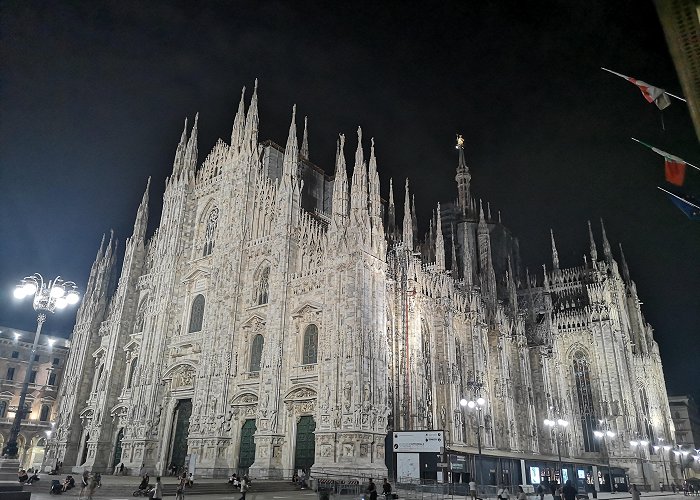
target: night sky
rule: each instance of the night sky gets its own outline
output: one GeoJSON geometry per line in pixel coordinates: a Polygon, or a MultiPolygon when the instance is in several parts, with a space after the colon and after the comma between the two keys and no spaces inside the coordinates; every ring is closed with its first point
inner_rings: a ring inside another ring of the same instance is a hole
{"type": "MultiPolygon", "coordinates": [[[[473,192],[501,210],[504,223],[520,238],[522,257],[532,272],[540,272],[543,261],[551,268],[549,227],[555,231],[562,266],[581,265],[588,246],[586,219],[592,219],[600,248],[599,218],[603,218],[616,255],[621,242],[662,355],[670,394],[695,393],[699,398],[700,224],[688,221],[655,187],[663,182],[663,159],[628,138],[634,136],[700,165],[700,152],[686,107],[677,100],[663,113],[666,129],[662,132],[660,112],[631,84],[598,69],[602,65],[681,94],[659,21],[651,1],[599,1],[584,2],[538,1],[528,2],[384,3],[221,2],[167,2],[54,2],[4,1],[1,8],[0,141],[0,324],[30,330],[36,326],[30,304],[12,299],[14,283],[32,272],[73,278],[83,289],[102,234],[113,228],[122,242],[130,233],[148,175],[152,175],[150,228],[157,226],[161,198],[185,117],[200,112],[200,163],[219,136],[228,142],[241,88],[259,79],[260,139],[285,144],[292,105],[309,118],[311,160],[332,175],[336,136],[341,132],[350,138],[346,153],[351,160],[357,124],[362,126],[365,138],[375,137],[383,197],[387,197],[389,176],[400,186],[407,175],[415,191],[421,234],[436,203],[456,198],[454,134],[463,133],[473,192]]],[[[59,312],[45,324],[45,332],[68,336],[74,321],[74,310],[59,312]]],[[[688,189],[700,194],[700,172],[689,171],[688,189]]],[[[397,206],[403,206],[403,192],[397,189],[397,206]]]]}

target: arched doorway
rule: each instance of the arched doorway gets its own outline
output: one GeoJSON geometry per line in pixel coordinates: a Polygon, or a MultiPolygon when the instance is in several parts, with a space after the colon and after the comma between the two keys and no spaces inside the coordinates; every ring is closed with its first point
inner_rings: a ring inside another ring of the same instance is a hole
{"type": "Polygon", "coordinates": [[[120,428],[116,438],[115,445],[113,461],[112,466],[115,467],[122,462],[122,442],[124,435],[124,429],[120,428]]]}
{"type": "Polygon", "coordinates": [[[184,467],[188,448],[188,443],[187,443],[189,428],[190,417],[192,412],[192,399],[179,400],[174,412],[173,427],[170,458],[169,463],[179,468],[184,467]]]}
{"type": "Polygon", "coordinates": [[[255,419],[247,419],[242,426],[241,433],[239,455],[239,461],[238,465],[239,469],[248,468],[252,465],[255,459],[255,455],[256,447],[254,439],[254,435],[257,429],[255,419]]]}
{"type": "Polygon", "coordinates": [[[303,469],[309,471],[315,460],[315,437],[314,433],[316,425],[314,418],[311,416],[302,416],[297,423],[296,441],[295,452],[295,463],[294,470],[303,469]]]}

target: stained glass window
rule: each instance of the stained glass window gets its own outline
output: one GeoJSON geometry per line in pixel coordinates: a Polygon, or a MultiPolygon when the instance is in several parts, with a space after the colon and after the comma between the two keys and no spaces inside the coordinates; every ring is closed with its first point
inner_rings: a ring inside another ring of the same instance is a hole
{"type": "Polygon", "coordinates": [[[205,300],[204,295],[198,294],[195,298],[192,304],[190,321],[189,326],[189,332],[196,332],[201,331],[203,322],[203,318],[205,305],[205,300]]]}
{"type": "Polygon", "coordinates": [[[585,452],[596,452],[600,451],[599,443],[596,439],[594,435],[597,425],[593,402],[593,398],[591,385],[589,364],[585,356],[581,351],[577,351],[573,357],[573,366],[576,388],[584,445],[585,452]]]}
{"type": "Polygon", "coordinates": [[[303,343],[303,355],[302,364],[313,364],[317,363],[318,345],[318,330],[317,326],[312,324],[307,327],[304,334],[303,343]]]}
{"type": "Polygon", "coordinates": [[[261,367],[261,363],[262,355],[264,344],[264,338],[262,334],[257,334],[254,338],[251,350],[250,365],[249,372],[259,372],[261,367]]]}

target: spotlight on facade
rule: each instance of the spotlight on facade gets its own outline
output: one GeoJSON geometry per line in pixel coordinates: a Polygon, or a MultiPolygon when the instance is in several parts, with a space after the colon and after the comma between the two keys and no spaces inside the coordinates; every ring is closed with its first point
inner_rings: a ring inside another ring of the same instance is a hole
{"type": "Polygon", "coordinates": [[[465,399],[461,399],[460,401],[460,405],[463,407],[467,406],[468,405],[468,401],[465,399]]]}

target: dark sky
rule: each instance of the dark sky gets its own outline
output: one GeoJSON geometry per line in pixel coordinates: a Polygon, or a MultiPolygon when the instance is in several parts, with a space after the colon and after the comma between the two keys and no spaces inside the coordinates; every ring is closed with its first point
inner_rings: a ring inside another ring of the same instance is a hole
{"type": "MultiPolygon", "coordinates": [[[[520,239],[523,259],[533,271],[550,262],[549,227],[554,229],[563,266],[579,265],[588,248],[586,221],[604,218],[612,244],[622,243],[648,319],[655,329],[671,393],[698,392],[700,349],[698,325],[700,306],[700,225],[691,223],[655,189],[663,180],[662,159],[629,139],[633,135],[700,165],[700,154],[686,107],[676,100],[664,113],[666,132],[661,131],[660,114],[633,85],[599,70],[602,65],[680,93],[680,87],[651,1],[602,1],[571,1],[418,3],[207,2],[67,2],[4,1],[1,14],[0,167],[0,324],[31,330],[35,326],[30,304],[13,301],[11,293],[16,281],[33,272],[72,278],[83,288],[102,233],[113,227],[120,240],[129,235],[147,177],[153,175],[151,228],[156,225],[165,177],[169,174],[184,117],[200,112],[200,162],[219,136],[228,141],[241,87],[260,78],[260,138],[285,143],[292,104],[309,119],[311,160],[332,174],[336,136],[340,131],[351,137],[346,153],[351,159],[356,125],[362,125],[365,137],[374,136],[385,198],[390,176],[400,185],[410,176],[423,231],[430,211],[438,201],[456,198],[454,133],[463,133],[474,192],[502,211],[504,221],[520,239]]],[[[47,321],[46,332],[69,334],[75,314],[63,311],[47,321]]],[[[699,172],[689,172],[689,187],[700,193],[699,172]]]]}

